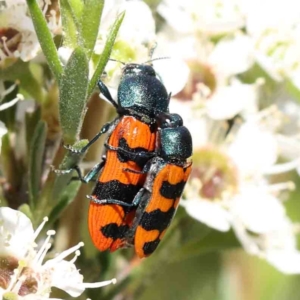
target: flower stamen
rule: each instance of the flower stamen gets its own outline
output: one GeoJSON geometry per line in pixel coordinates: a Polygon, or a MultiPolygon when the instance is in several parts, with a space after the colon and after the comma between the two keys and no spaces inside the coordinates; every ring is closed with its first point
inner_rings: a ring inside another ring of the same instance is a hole
{"type": "Polygon", "coordinates": [[[35,240],[40,233],[43,228],[45,224],[48,220],[48,217],[44,217],[43,220],[43,221],[35,231],[33,236],[33,240],[35,240]]]}
{"type": "Polygon", "coordinates": [[[6,52],[8,56],[12,56],[12,53],[9,49],[6,43],[7,39],[7,38],[8,37],[4,36],[1,38],[3,42],[2,45],[3,43],[3,47],[6,52]]]}
{"type": "Polygon", "coordinates": [[[75,252],[80,248],[84,246],[84,244],[85,243],[81,242],[76,245],[72,247],[71,248],[64,251],[60,254],[51,260],[51,265],[54,264],[55,264],[61,261],[69,255],[75,252]]]}
{"type": "Polygon", "coordinates": [[[114,278],[112,279],[107,281],[92,283],[83,283],[83,286],[86,288],[97,288],[105,286],[111,284],[116,284],[117,281],[116,278],[114,278]]]}

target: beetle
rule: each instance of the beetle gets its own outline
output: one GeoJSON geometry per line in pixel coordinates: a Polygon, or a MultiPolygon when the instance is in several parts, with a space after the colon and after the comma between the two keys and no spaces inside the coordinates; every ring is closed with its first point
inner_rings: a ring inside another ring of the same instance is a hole
{"type": "MultiPolygon", "coordinates": [[[[192,164],[188,159],[192,154],[192,138],[188,129],[183,125],[182,118],[177,114],[160,114],[158,117],[159,121],[156,146],[156,155],[150,159],[141,172],[131,169],[125,169],[129,173],[139,173],[148,174],[143,186],[136,195],[131,205],[136,208],[135,215],[131,225],[125,233],[123,240],[119,245],[123,247],[128,246],[134,246],[136,254],[141,258],[149,256],[154,252],[164,235],[174,216],[185,185],[190,175],[192,164]]],[[[128,153],[126,154],[134,159],[134,153],[128,153]]],[[[140,156],[144,155],[148,158],[148,154],[140,152],[140,156]]],[[[126,152],[123,148],[117,151],[126,152]]]]}
{"type": "MultiPolygon", "coordinates": [[[[94,244],[101,251],[109,250],[113,251],[122,246],[124,237],[132,223],[136,207],[131,205],[134,198],[143,185],[146,177],[141,171],[149,159],[154,156],[157,128],[156,115],[162,112],[167,112],[171,94],[167,93],[166,88],[157,76],[155,71],[151,65],[129,63],[124,66],[118,90],[118,104],[114,101],[108,89],[100,79],[98,83],[100,91],[116,109],[118,116],[115,120],[104,125],[97,135],[82,149],[76,150],[71,147],[66,148],[75,153],[84,153],[104,133],[110,134],[106,143],[107,148],[105,158],[83,177],[77,165],[73,169],[77,171],[80,181],[87,183],[99,173],[98,180],[91,195],[87,196],[90,200],[88,220],[89,231],[94,244]],[[126,169],[130,169],[137,172],[127,172],[126,169]],[[111,150],[114,148],[119,150],[111,150]]],[[[71,169],[63,172],[69,172],[71,169]]]]}

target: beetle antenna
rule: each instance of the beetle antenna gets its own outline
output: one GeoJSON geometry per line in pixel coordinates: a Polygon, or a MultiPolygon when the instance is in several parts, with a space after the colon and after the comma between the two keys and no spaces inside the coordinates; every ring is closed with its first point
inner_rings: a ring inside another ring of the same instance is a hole
{"type": "Polygon", "coordinates": [[[154,42],[153,46],[150,48],[149,53],[149,57],[151,61],[154,52],[157,46],[157,42],[154,42]]]}
{"type": "Polygon", "coordinates": [[[146,63],[152,62],[157,60],[166,59],[170,59],[170,57],[157,57],[159,58],[155,58],[145,62],[142,64],[148,64],[146,63]]]}
{"type": "Polygon", "coordinates": [[[125,65],[127,64],[123,62],[118,60],[109,58],[110,61],[118,62],[124,65],[125,65]]]}

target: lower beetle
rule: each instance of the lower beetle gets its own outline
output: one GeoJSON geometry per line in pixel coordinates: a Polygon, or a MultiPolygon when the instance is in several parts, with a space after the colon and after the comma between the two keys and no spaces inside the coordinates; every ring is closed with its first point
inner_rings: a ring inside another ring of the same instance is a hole
{"type": "MultiPolygon", "coordinates": [[[[141,258],[146,257],[154,252],[164,235],[174,216],[185,185],[190,175],[192,164],[188,159],[192,154],[192,140],[191,135],[187,128],[183,126],[182,118],[176,114],[160,114],[158,117],[158,128],[156,147],[156,154],[145,166],[142,172],[138,172],[131,169],[126,169],[127,172],[134,173],[148,173],[143,187],[139,191],[132,202],[132,206],[137,206],[134,219],[124,238],[124,246],[134,246],[136,254],[141,258]]],[[[142,151],[137,155],[142,156],[142,151]]],[[[133,155],[131,152],[126,154],[133,155]]],[[[145,152],[145,156],[149,155],[145,152]]],[[[124,150],[118,149],[122,152],[124,150]]]]}

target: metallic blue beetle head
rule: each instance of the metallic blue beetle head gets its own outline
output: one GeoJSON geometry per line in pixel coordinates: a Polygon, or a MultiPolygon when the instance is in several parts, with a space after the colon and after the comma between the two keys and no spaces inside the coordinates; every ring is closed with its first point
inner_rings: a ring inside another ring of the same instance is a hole
{"type": "Polygon", "coordinates": [[[182,118],[179,114],[173,113],[172,114],[170,113],[161,112],[156,115],[156,119],[158,127],[162,129],[165,128],[176,128],[182,126],[183,126],[183,122],[182,118]]]}
{"type": "Polygon", "coordinates": [[[190,133],[188,129],[183,126],[182,118],[177,114],[160,114],[159,118],[161,122],[159,126],[160,128],[158,132],[158,143],[157,147],[159,152],[158,155],[167,160],[173,160],[184,161],[192,155],[192,138],[190,133]]]}
{"type": "Polygon", "coordinates": [[[161,81],[157,78],[156,73],[152,66],[148,65],[138,64],[128,64],[125,65],[118,90],[118,102],[121,107],[130,109],[138,111],[146,111],[151,114],[152,113],[154,114],[158,111],[167,112],[169,103],[169,96],[164,86],[161,81]]]}

